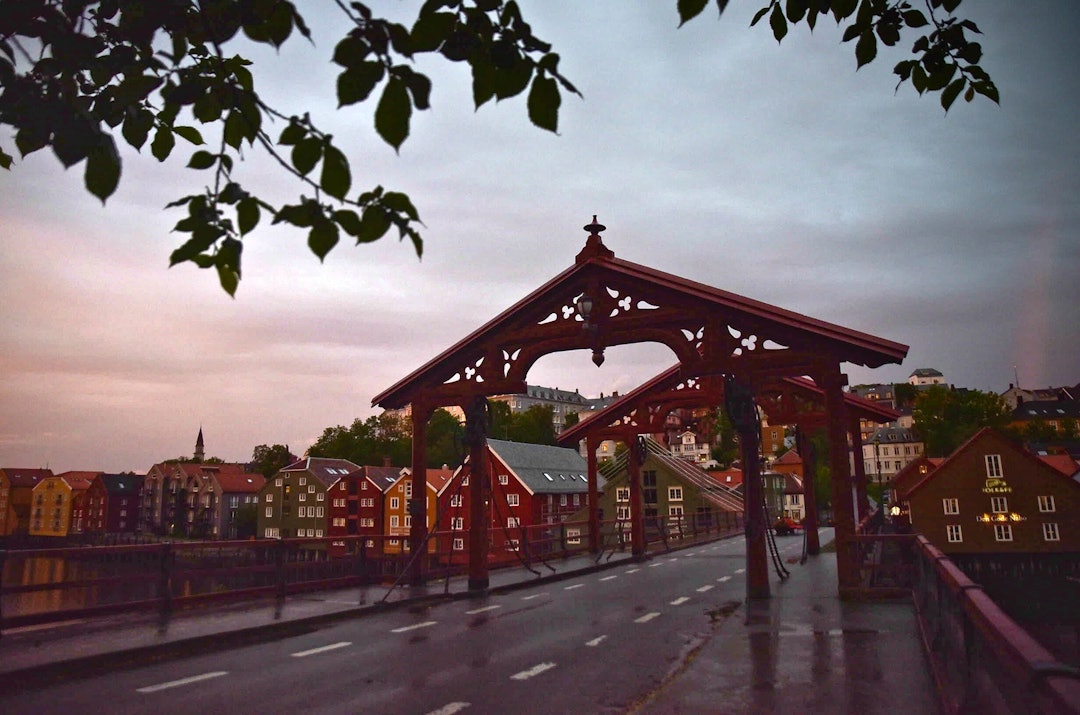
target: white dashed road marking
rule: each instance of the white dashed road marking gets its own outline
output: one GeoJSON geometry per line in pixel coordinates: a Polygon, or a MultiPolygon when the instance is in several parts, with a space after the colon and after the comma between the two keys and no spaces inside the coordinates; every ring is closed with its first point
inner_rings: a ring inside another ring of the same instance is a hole
{"type": "Polygon", "coordinates": [[[552,662],[546,662],[537,665],[527,670],[515,674],[511,676],[511,679],[523,681],[540,674],[557,666],[552,662]]]}
{"type": "Polygon", "coordinates": [[[534,594],[527,596],[522,597],[522,600],[532,600],[544,594],[536,593],[538,594],[534,594]]]}
{"type": "Polygon", "coordinates": [[[690,598],[685,596],[674,599],[670,604],[675,606],[680,605],[690,600],[690,598]]]}
{"type": "Polygon", "coordinates": [[[741,574],[745,572],[745,569],[738,569],[733,572],[736,574],[741,574]]]}
{"type": "Polygon", "coordinates": [[[631,568],[633,569],[629,569],[624,573],[629,574],[635,573],[641,570],[640,568],[631,568]]]}
{"type": "Polygon", "coordinates": [[[702,593],[706,592],[710,590],[714,587],[713,585],[709,584],[710,585],[705,585],[696,589],[697,592],[702,593]]]}
{"type": "Polygon", "coordinates": [[[303,651],[291,653],[291,656],[297,658],[309,656],[346,647],[350,646],[352,642],[340,642],[303,651]]]}
{"type": "Polygon", "coordinates": [[[585,585],[581,583],[564,587],[564,590],[571,590],[583,587],[585,585]]]}
{"type": "Polygon", "coordinates": [[[717,579],[717,582],[722,583],[731,580],[732,576],[724,576],[717,579]]]}
{"type": "Polygon", "coordinates": [[[227,675],[228,671],[216,671],[154,685],[138,688],[136,692],[145,693],[151,693],[171,688],[178,687],[215,678],[227,675]]]}
{"type": "Polygon", "coordinates": [[[426,715],[452,715],[469,707],[471,703],[461,702],[452,702],[436,710],[431,711],[426,715]]]}
{"type": "Polygon", "coordinates": [[[471,610],[465,612],[466,615],[473,615],[501,608],[501,605],[490,605],[487,606],[471,610]]]}
{"type": "Polygon", "coordinates": [[[618,578],[618,576],[616,575],[610,575],[612,576],[608,576],[600,578],[599,581],[603,582],[604,581],[609,581],[618,578]]]}
{"type": "Polygon", "coordinates": [[[607,638],[606,634],[598,637],[586,642],[585,645],[591,647],[595,647],[599,645],[603,641],[607,638]]]}
{"type": "Polygon", "coordinates": [[[660,612],[650,612],[634,620],[635,623],[646,623],[661,615],[660,612]]]}
{"type": "Polygon", "coordinates": [[[392,629],[391,632],[396,633],[401,633],[414,630],[431,626],[436,625],[436,621],[428,621],[408,626],[392,629]]]}

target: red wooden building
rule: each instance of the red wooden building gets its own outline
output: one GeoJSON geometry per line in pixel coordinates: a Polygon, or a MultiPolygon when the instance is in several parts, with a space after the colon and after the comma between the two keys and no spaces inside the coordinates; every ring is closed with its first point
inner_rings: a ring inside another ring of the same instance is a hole
{"type": "Polygon", "coordinates": [[[139,508],[143,483],[142,476],[130,474],[99,474],[91,483],[87,491],[87,531],[93,533],[135,533],[139,525],[139,508]]]}

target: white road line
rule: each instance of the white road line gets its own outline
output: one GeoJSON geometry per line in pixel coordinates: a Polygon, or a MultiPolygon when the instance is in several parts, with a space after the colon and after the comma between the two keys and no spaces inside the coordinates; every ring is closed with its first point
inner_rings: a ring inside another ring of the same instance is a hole
{"type": "Polygon", "coordinates": [[[419,623],[390,630],[393,633],[401,633],[431,626],[436,625],[437,622],[433,621],[419,623]]]}
{"type": "Polygon", "coordinates": [[[625,572],[626,574],[630,574],[635,573],[641,570],[640,568],[633,568],[626,571],[625,572]]]}
{"type": "Polygon", "coordinates": [[[649,563],[649,567],[656,567],[664,564],[660,561],[657,561],[650,564],[649,563]]]}
{"type": "Polygon", "coordinates": [[[515,674],[511,676],[511,679],[522,681],[540,674],[557,666],[552,662],[544,662],[546,663],[541,663],[527,670],[515,674]]]}
{"type": "Polygon", "coordinates": [[[728,575],[729,576],[724,576],[717,579],[716,578],[717,582],[722,583],[731,580],[732,576],[728,575]]]}
{"type": "Polygon", "coordinates": [[[534,594],[522,597],[522,600],[532,600],[544,594],[540,593],[536,593],[538,594],[534,594]]]}
{"type": "Polygon", "coordinates": [[[660,612],[650,612],[634,620],[635,623],[646,623],[661,615],[660,612]]]}
{"type": "Polygon", "coordinates": [[[702,593],[706,592],[710,590],[714,587],[713,585],[709,584],[710,585],[705,585],[696,589],[697,592],[702,593]]]}
{"type": "Polygon", "coordinates": [[[340,642],[303,651],[291,653],[291,656],[297,658],[309,656],[346,647],[350,646],[352,642],[340,642]]]}
{"type": "Polygon", "coordinates": [[[736,574],[741,574],[745,572],[745,569],[737,569],[733,572],[736,574]]]}
{"type": "Polygon", "coordinates": [[[600,582],[613,580],[618,578],[618,576],[616,575],[611,575],[609,576],[603,577],[599,579],[600,582]]]}
{"type": "Polygon", "coordinates": [[[606,634],[598,637],[586,642],[585,645],[589,647],[595,647],[599,645],[603,641],[607,638],[606,634]]]}
{"type": "Polygon", "coordinates": [[[145,693],[151,693],[167,689],[186,685],[227,675],[228,671],[216,671],[154,685],[138,688],[136,692],[145,693]]]}
{"type": "Polygon", "coordinates": [[[670,604],[675,606],[680,605],[690,600],[689,597],[684,596],[676,599],[670,602],[670,604]]]}
{"type": "Polygon", "coordinates": [[[582,583],[577,583],[579,584],[575,584],[564,587],[564,590],[571,590],[583,587],[585,585],[582,583]]]}
{"type": "Polygon", "coordinates": [[[429,712],[427,715],[452,715],[469,707],[471,703],[463,702],[452,702],[438,709],[429,712]]]}
{"type": "Polygon", "coordinates": [[[471,610],[465,612],[466,615],[473,615],[501,608],[501,605],[490,605],[487,606],[471,610]]]}

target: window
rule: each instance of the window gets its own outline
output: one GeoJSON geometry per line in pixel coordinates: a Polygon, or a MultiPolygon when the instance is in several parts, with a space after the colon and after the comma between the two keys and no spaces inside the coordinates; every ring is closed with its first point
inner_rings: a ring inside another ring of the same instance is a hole
{"type": "Polygon", "coordinates": [[[993,513],[1008,513],[1007,498],[1003,496],[991,497],[991,509],[993,513]]]}
{"type": "Polygon", "coordinates": [[[453,550],[458,551],[462,551],[464,548],[464,542],[463,538],[455,538],[453,541],[453,550]]]}
{"type": "Polygon", "coordinates": [[[278,487],[282,486],[283,480],[281,477],[279,477],[275,479],[275,486],[279,486],[278,487]]]}
{"type": "Polygon", "coordinates": [[[561,494],[560,497],[560,506],[567,506],[567,495],[565,494],[561,494]]]}
{"type": "Polygon", "coordinates": [[[391,515],[390,518],[390,527],[399,527],[399,515],[391,515]]]}
{"type": "Polygon", "coordinates": [[[988,454],[984,456],[986,468],[986,476],[989,478],[1001,478],[1003,474],[1000,454],[988,454]]]}
{"type": "Polygon", "coordinates": [[[1043,536],[1045,541],[1059,541],[1060,539],[1058,527],[1057,523],[1042,523],[1043,536]]]}
{"type": "Polygon", "coordinates": [[[305,507],[301,506],[300,508],[299,506],[299,511],[298,516],[301,517],[305,517],[308,515],[307,511],[307,507],[305,507]]]}
{"type": "Polygon", "coordinates": [[[278,538],[279,532],[278,528],[267,527],[264,531],[265,538],[278,538]]]}
{"type": "Polygon", "coordinates": [[[346,490],[346,482],[342,480],[339,484],[339,490],[343,491],[346,490]]]}
{"type": "Polygon", "coordinates": [[[374,518],[361,518],[360,521],[360,527],[375,527],[374,518]]]}
{"type": "Polygon", "coordinates": [[[943,498],[943,506],[944,514],[949,515],[959,515],[958,498],[943,498]]]}
{"type": "Polygon", "coordinates": [[[469,484],[469,478],[467,475],[463,477],[462,482],[462,486],[468,486],[469,484]]]}
{"type": "Polygon", "coordinates": [[[366,490],[368,489],[368,485],[367,481],[363,481],[361,484],[361,490],[366,490]]]}
{"type": "Polygon", "coordinates": [[[630,499],[630,487],[620,487],[616,489],[616,500],[620,502],[628,502],[630,499]]]}
{"type": "Polygon", "coordinates": [[[617,520],[624,521],[630,519],[630,508],[626,506],[616,506],[616,516],[617,520]]]}
{"type": "Polygon", "coordinates": [[[299,501],[304,502],[302,501],[306,501],[306,493],[302,492],[300,492],[298,496],[299,496],[299,501]]]}
{"type": "Polygon", "coordinates": [[[668,497],[669,501],[681,501],[683,498],[683,492],[682,487],[669,487],[669,492],[668,497]]]}
{"type": "Polygon", "coordinates": [[[315,493],[315,486],[313,483],[312,485],[308,485],[308,493],[315,493]]]}
{"type": "Polygon", "coordinates": [[[400,501],[398,497],[390,497],[390,509],[399,509],[400,505],[400,501]]]}
{"type": "Polygon", "coordinates": [[[498,481],[500,485],[508,485],[508,475],[503,474],[499,474],[501,475],[498,475],[498,481]]]}
{"type": "Polygon", "coordinates": [[[461,494],[455,494],[451,496],[450,505],[452,507],[459,507],[463,506],[463,498],[461,494]]]}
{"type": "MultiPolygon", "coordinates": [[[[513,507],[519,506],[519,494],[507,494],[507,502],[508,506],[513,507]]],[[[563,503],[565,506],[565,495],[563,495],[563,503]]]]}
{"type": "Polygon", "coordinates": [[[790,504],[793,506],[800,506],[802,502],[802,495],[798,494],[789,494],[790,500],[790,504]]]}
{"type": "Polygon", "coordinates": [[[302,486],[306,485],[306,477],[302,476],[300,477],[299,478],[299,485],[302,486]]]}
{"type": "Polygon", "coordinates": [[[949,543],[960,543],[963,541],[961,524],[949,524],[946,526],[947,532],[947,539],[949,543]]]}
{"type": "Polygon", "coordinates": [[[507,517],[507,528],[515,528],[519,527],[519,519],[516,517],[507,517]]]}
{"type": "Polygon", "coordinates": [[[580,494],[575,493],[572,498],[572,502],[574,506],[580,506],[580,494]]]}
{"type": "Polygon", "coordinates": [[[374,502],[373,498],[362,498],[361,501],[361,507],[374,507],[374,502]]]}
{"type": "Polygon", "coordinates": [[[463,521],[463,517],[453,517],[451,527],[454,530],[462,530],[464,527],[463,521]]]}
{"type": "Polygon", "coordinates": [[[669,506],[669,516],[676,517],[681,517],[683,514],[683,507],[680,505],[676,505],[672,506],[669,506]]]}
{"type": "Polygon", "coordinates": [[[1040,495],[1038,498],[1038,506],[1039,512],[1046,513],[1056,512],[1054,497],[1053,495],[1045,496],[1040,495]]]}
{"type": "Polygon", "coordinates": [[[266,507],[265,512],[265,517],[269,518],[272,517],[273,508],[271,507],[266,507]]]}
{"type": "Polygon", "coordinates": [[[581,543],[581,530],[577,528],[568,528],[566,531],[566,543],[569,545],[577,545],[581,543]]]}
{"type": "MultiPolygon", "coordinates": [[[[324,507],[319,506],[316,510],[315,508],[315,517],[320,518],[324,517],[324,507]]],[[[310,509],[309,511],[309,516],[310,514],[310,509]]]]}
{"type": "Polygon", "coordinates": [[[412,496],[412,485],[411,481],[406,483],[405,487],[405,496],[411,498],[412,496]]]}
{"type": "Polygon", "coordinates": [[[317,501],[324,501],[325,497],[325,493],[320,492],[317,496],[317,501]]]}
{"type": "Polygon", "coordinates": [[[902,462],[898,460],[894,462],[894,469],[895,471],[899,471],[902,467],[902,462]]]}
{"type": "Polygon", "coordinates": [[[995,524],[994,526],[995,540],[1001,542],[1011,542],[1013,539],[1011,525],[1007,524],[995,524]]]}
{"type": "Polygon", "coordinates": [[[406,527],[411,528],[412,524],[411,519],[411,515],[406,515],[404,518],[404,527],[406,527]]]}
{"type": "Polygon", "coordinates": [[[265,497],[265,503],[269,503],[273,502],[273,494],[267,493],[265,497]]]}

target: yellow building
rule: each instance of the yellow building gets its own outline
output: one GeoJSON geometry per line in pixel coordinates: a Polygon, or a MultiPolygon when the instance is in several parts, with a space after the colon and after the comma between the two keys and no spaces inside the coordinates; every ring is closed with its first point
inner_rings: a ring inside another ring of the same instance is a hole
{"type": "MultiPolygon", "coordinates": [[[[385,536],[390,537],[385,541],[384,553],[393,554],[409,551],[409,536],[412,524],[408,504],[412,496],[412,473],[410,468],[403,468],[397,481],[387,489],[384,499],[384,524],[385,536]]],[[[451,469],[426,469],[427,492],[426,497],[426,519],[428,530],[433,529],[438,511],[438,497],[454,475],[451,469]]],[[[428,553],[435,553],[437,546],[433,538],[428,545],[428,553]]]]}

